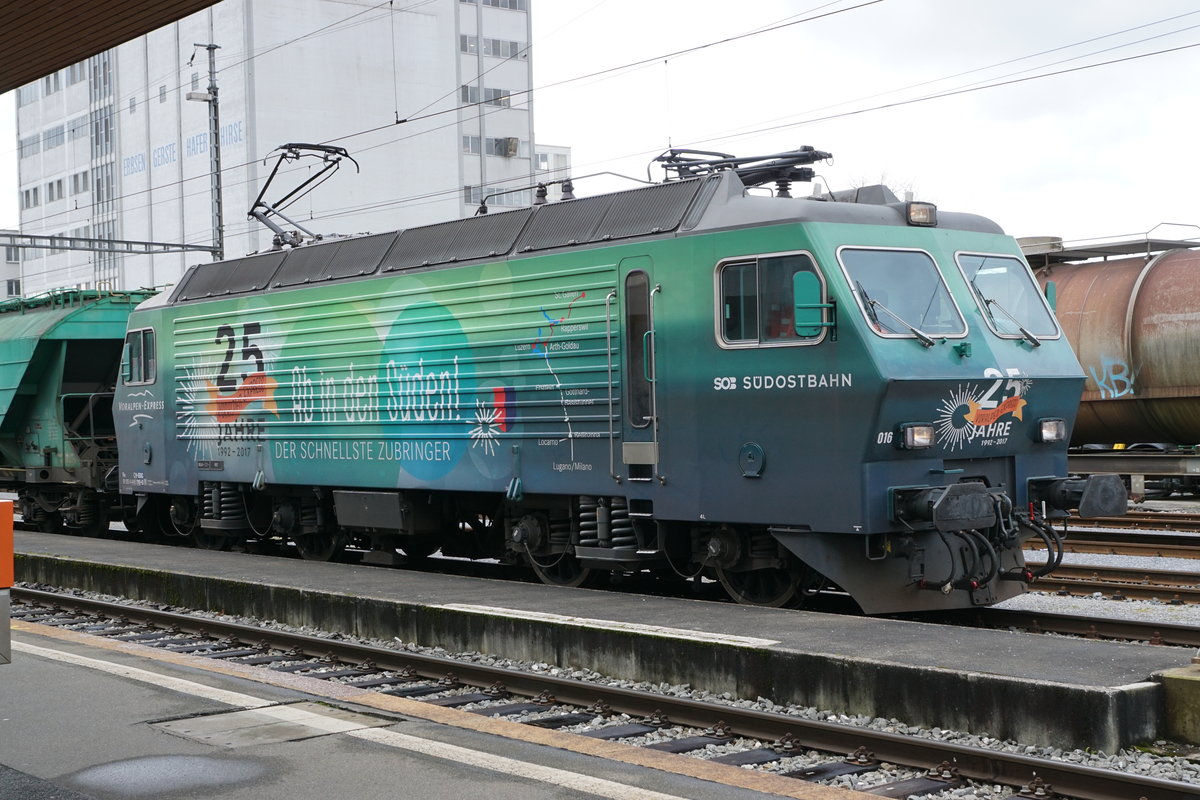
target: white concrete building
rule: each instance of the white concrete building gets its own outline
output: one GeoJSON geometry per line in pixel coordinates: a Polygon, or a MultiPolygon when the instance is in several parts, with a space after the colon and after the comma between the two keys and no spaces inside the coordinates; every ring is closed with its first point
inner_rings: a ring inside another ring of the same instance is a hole
{"type": "MultiPolygon", "coordinates": [[[[20,248],[9,246],[1,247],[4,257],[0,264],[0,284],[3,288],[3,292],[0,292],[0,298],[5,298],[17,296],[21,296],[21,270],[22,252],[20,248]]],[[[18,231],[0,230],[0,234],[14,234],[18,231]]]]}
{"type": "MultiPolygon", "coordinates": [[[[393,4],[355,0],[224,0],[214,7],[17,90],[22,233],[209,245],[214,242],[211,191],[207,44],[216,44],[225,255],[230,256],[271,248],[272,232],[246,216],[276,162],[271,152],[284,143],[320,143],[346,148],[362,169],[344,160],[339,172],[283,212],[318,235],[390,230],[471,215],[482,196],[568,174],[569,149],[535,145],[532,109],[529,0],[396,0],[393,4]]],[[[188,265],[210,259],[202,252],[132,256],[67,250],[35,250],[21,256],[23,291],[31,295],[54,287],[127,288],[173,284],[188,265]]],[[[321,167],[319,157],[286,162],[263,200],[274,203],[321,167]]],[[[528,190],[489,199],[490,207],[527,204],[528,190]]]]}

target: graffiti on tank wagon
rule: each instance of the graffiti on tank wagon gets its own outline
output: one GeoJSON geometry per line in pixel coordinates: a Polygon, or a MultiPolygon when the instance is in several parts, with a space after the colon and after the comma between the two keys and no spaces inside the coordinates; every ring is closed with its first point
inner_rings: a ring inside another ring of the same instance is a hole
{"type": "Polygon", "coordinates": [[[1092,380],[1096,384],[1102,399],[1114,399],[1133,394],[1135,374],[1124,360],[1106,358],[1101,360],[1099,370],[1094,366],[1089,366],[1088,371],[1092,380]]]}

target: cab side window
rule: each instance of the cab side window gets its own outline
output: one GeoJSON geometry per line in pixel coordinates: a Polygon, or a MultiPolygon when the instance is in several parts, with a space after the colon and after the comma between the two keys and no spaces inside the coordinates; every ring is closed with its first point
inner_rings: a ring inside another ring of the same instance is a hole
{"type": "Polygon", "coordinates": [[[721,265],[718,272],[719,304],[718,331],[723,342],[733,345],[767,344],[814,341],[822,337],[823,327],[797,324],[797,300],[794,290],[797,273],[808,273],[820,279],[815,264],[807,254],[798,253],[735,261],[721,265]]]}
{"type": "Polygon", "coordinates": [[[156,376],[156,367],[154,333],[153,328],[127,332],[125,343],[124,367],[122,376],[124,385],[153,383],[156,376]]]}

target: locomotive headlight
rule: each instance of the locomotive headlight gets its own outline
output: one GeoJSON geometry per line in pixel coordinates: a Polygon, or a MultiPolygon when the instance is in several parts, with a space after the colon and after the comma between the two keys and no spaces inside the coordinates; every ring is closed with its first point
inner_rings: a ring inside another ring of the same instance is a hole
{"type": "Polygon", "coordinates": [[[926,449],[932,447],[934,443],[934,429],[932,424],[926,423],[905,423],[900,426],[900,436],[897,442],[902,449],[926,449]]]}
{"type": "Polygon", "coordinates": [[[935,204],[924,202],[907,202],[906,207],[907,223],[914,226],[922,226],[935,227],[937,224],[937,210],[935,204]]]}
{"type": "Polygon", "coordinates": [[[1039,441],[1044,442],[1060,442],[1065,440],[1066,436],[1066,424],[1064,419],[1056,418],[1044,418],[1039,421],[1039,441]]]}

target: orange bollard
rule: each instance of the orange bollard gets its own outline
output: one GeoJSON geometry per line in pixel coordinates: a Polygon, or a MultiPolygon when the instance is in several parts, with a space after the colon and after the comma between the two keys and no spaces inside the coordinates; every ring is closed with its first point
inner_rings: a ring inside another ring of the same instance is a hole
{"type": "Polygon", "coordinates": [[[0,589],[6,589],[11,587],[14,581],[13,542],[13,524],[14,514],[12,501],[0,501],[0,589]]]}

